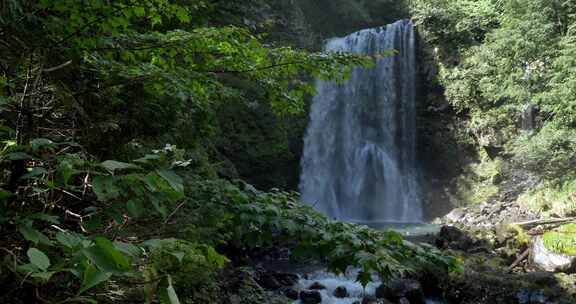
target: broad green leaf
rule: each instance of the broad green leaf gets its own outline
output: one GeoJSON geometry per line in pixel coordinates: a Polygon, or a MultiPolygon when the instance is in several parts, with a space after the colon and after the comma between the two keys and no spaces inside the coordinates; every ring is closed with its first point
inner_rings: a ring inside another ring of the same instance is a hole
{"type": "Polygon", "coordinates": [[[19,232],[23,235],[25,239],[32,242],[36,244],[52,245],[52,243],[44,234],[28,225],[22,225],[18,227],[19,231],[19,232]]]}
{"type": "Polygon", "coordinates": [[[86,269],[84,270],[82,278],[82,284],[80,289],[78,293],[81,294],[86,291],[110,279],[113,273],[103,271],[98,269],[91,265],[88,265],[86,269]]]}
{"type": "Polygon", "coordinates": [[[27,173],[21,176],[20,179],[31,179],[46,175],[48,172],[45,168],[39,167],[34,167],[27,173]]]}
{"type": "Polygon", "coordinates": [[[22,152],[14,152],[6,154],[6,159],[14,161],[19,160],[29,160],[33,159],[33,157],[26,153],[22,152]]]}
{"type": "Polygon", "coordinates": [[[59,217],[46,214],[47,213],[36,213],[29,216],[29,218],[33,219],[37,219],[43,221],[54,224],[60,224],[59,217]]]}
{"type": "Polygon", "coordinates": [[[168,283],[168,287],[160,293],[160,302],[163,304],[180,304],[180,302],[177,295],[175,290],[172,284],[172,280],[170,276],[168,276],[167,279],[168,283]]]}
{"type": "Polygon", "coordinates": [[[137,169],[142,169],[138,166],[133,164],[121,162],[113,160],[108,160],[101,163],[101,166],[113,174],[118,170],[137,169]]]}
{"type": "Polygon", "coordinates": [[[179,192],[183,192],[184,190],[183,182],[182,178],[175,173],[175,172],[168,170],[157,170],[156,172],[169,183],[169,184],[175,191],[179,192]]]}
{"type": "Polygon", "coordinates": [[[27,255],[30,260],[31,264],[32,264],[42,270],[45,271],[51,266],[50,261],[48,257],[41,251],[35,248],[31,248],[27,251],[27,255]]]}
{"type": "Polygon", "coordinates": [[[122,253],[115,248],[113,243],[106,239],[101,237],[97,237],[94,241],[94,245],[90,247],[83,250],[83,253],[100,269],[106,272],[123,272],[128,271],[130,267],[129,263],[122,253]]]}
{"type": "Polygon", "coordinates": [[[127,202],[126,205],[127,210],[130,216],[137,218],[141,216],[145,213],[145,210],[143,205],[141,201],[137,199],[132,199],[127,202]]]}
{"type": "Polygon", "coordinates": [[[84,238],[82,236],[75,233],[69,232],[58,232],[56,235],[56,240],[61,244],[66,247],[71,248],[75,248],[81,245],[84,238]]]}
{"type": "Polygon", "coordinates": [[[171,304],[180,304],[177,294],[172,284],[171,284],[167,287],[167,291],[169,302],[171,304]]]}
{"type": "Polygon", "coordinates": [[[18,265],[16,269],[20,272],[25,274],[34,273],[38,272],[39,268],[33,264],[31,263],[26,263],[28,264],[18,265]]]}
{"type": "Polygon", "coordinates": [[[114,241],[114,245],[116,249],[117,249],[123,253],[131,257],[137,257],[141,255],[142,253],[141,249],[139,247],[129,243],[120,242],[118,241],[114,241]]]}
{"type": "Polygon", "coordinates": [[[31,141],[30,144],[32,148],[33,152],[36,152],[42,148],[51,148],[55,146],[55,145],[51,140],[44,138],[36,138],[31,141]]]}
{"type": "Polygon", "coordinates": [[[99,201],[107,201],[112,200],[118,198],[120,194],[120,190],[115,184],[115,177],[111,176],[96,176],[92,182],[92,186],[93,190],[97,197],[99,201]]]}
{"type": "Polygon", "coordinates": [[[56,173],[59,178],[59,182],[64,185],[68,185],[70,178],[76,173],[76,169],[75,171],[73,165],[71,162],[67,161],[61,161],[56,170],[56,173]]]}
{"type": "Polygon", "coordinates": [[[177,258],[180,263],[181,263],[184,257],[185,257],[185,253],[184,252],[180,252],[179,251],[175,252],[171,252],[171,256],[172,255],[177,258]]]}

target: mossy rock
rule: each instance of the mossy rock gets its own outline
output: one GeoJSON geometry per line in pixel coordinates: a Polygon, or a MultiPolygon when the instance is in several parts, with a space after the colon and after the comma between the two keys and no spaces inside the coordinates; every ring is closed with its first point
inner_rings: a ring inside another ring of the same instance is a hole
{"type": "Polygon", "coordinates": [[[571,256],[576,256],[576,223],[572,223],[558,227],[555,230],[544,233],[543,237],[544,245],[547,249],[555,253],[568,255],[571,256]]]}

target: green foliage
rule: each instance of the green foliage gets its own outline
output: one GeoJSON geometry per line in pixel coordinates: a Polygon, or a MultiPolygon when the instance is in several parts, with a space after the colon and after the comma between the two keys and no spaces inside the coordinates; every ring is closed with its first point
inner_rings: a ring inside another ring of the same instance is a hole
{"type": "MultiPolygon", "coordinates": [[[[446,0],[440,1],[418,0],[412,6],[416,21],[421,27],[425,41],[436,47],[439,70],[439,82],[445,87],[445,96],[455,109],[470,118],[469,131],[475,136],[478,146],[503,150],[500,156],[511,157],[514,165],[530,170],[534,174],[545,179],[546,183],[539,189],[523,196],[521,201],[530,201],[531,205],[545,208],[562,209],[569,204],[559,203],[553,208],[547,201],[554,198],[566,203],[565,183],[574,177],[572,156],[576,152],[574,128],[575,106],[575,46],[576,6],[572,1],[552,0],[501,1],[491,0],[476,1],[460,0],[446,0]],[[522,130],[526,123],[535,129],[522,130]],[[527,109],[535,112],[527,116],[527,109]]],[[[488,185],[480,199],[484,199],[498,189],[488,185]]]]}
{"type": "Polygon", "coordinates": [[[423,248],[402,240],[399,234],[389,231],[378,231],[365,226],[347,223],[331,221],[307,206],[303,206],[298,200],[297,194],[278,191],[261,192],[246,184],[234,185],[224,181],[199,182],[192,185],[193,192],[191,206],[196,206],[196,213],[200,215],[195,221],[197,226],[202,226],[218,227],[220,242],[234,248],[283,246],[297,243],[294,253],[294,258],[309,258],[326,260],[330,269],[337,273],[342,273],[349,267],[356,267],[362,270],[357,279],[365,286],[371,278],[370,274],[376,273],[385,280],[415,272],[427,267],[434,269],[437,274],[457,270],[458,264],[455,259],[443,256],[432,248],[423,248]],[[217,213],[211,212],[218,209],[217,213]]]}
{"type": "Polygon", "coordinates": [[[153,293],[158,289],[166,288],[168,299],[163,301],[172,304],[175,300],[176,291],[181,297],[185,297],[193,303],[213,303],[217,301],[218,291],[218,286],[215,279],[216,271],[228,262],[227,258],[217,253],[212,247],[202,244],[196,244],[181,240],[169,239],[164,239],[160,240],[149,240],[143,244],[150,248],[150,255],[146,272],[153,273],[155,277],[167,277],[166,282],[158,281],[151,283],[148,289],[153,293]]]}
{"type": "Polygon", "coordinates": [[[543,239],[545,247],[550,250],[557,253],[564,254],[572,256],[576,256],[576,224],[567,224],[557,228],[552,231],[549,231],[543,234],[543,239]]]}
{"type": "Polygon", "coordinates": [[[489,159],[485,152],[483,152],[479,163],[471,164],[467,169],[456,181],[457,194],[458,194],[461,201],[467,204],[478,204],[486,201],[498,194],[500,184],[502,177],[502,159],[498,158],[493,159],[489,159]]]}
{"type": "Polygon", "coordinates": [[[539,212],[544,216],[572,216],[576,214],[576,196],[573,194],[576,193],[576,180],[570,179],[562,182],[544,182],[535,188],[523,194],[518,198],[518,202],[524,204],[533,210],[539,212]]]}
{"type": "Polygon", "coordinates": [[[535,132],[525,134],[513,143],[511,150],[514,155],[517,163],[534,172],[538,172],[541,175],[551,180],[555,180],[567,177],[574,176],[576,160],[574,152],[576,149],[576,130],[563,127],[558,127],[554,124],[548,123],[542,129],[535,132]]]}
{"type": "Polygon", "coordinates": [[[263,193],[244,184],[240,187],[220,181],[199,183],[187,188],[180,174],[184,167],[205,165],[216,152],[202,146],[214,134],[217,111],[232,101],[247,103],[254,95],[276,114],[289,114],[303,111],[305,96],[314,93],[312,84],[301,80],[305,77],[343,81],[354,66],[371,66],[371,59],[346,53],[312,53],[288,47],[275,47],[264,43],[249,30],[235,26],[216,26],[211,17],[218,4],[200,0],[41,1],[9,0],[6,5],[0,5],[0,188],[1,267],[2,275],[20,285],[14,291],[32,295],[42,302],[94,302],[89,293],[113,278],[144,286],[147,302],[180,303],[179,293],[198,303],[212,303],[217,291],[214,275],[229,260],[213,249],[221,244],[241,248],[298,243],[297,251],[316,258],[327,257],[332,269],[341,273],[348,265],[364,269],[359,279],[365,285],[369,273],[377,272],[384,278],[414,271],[423,263],[445,271],[456,267],[454,260],[405,242],[396,233],[375,231],[361,226],[332,222],[298,203],[296,194],[279,192],[263,193]],[[189,241],[172,239],[152,240],[140,244],[132,239],[117,237],[132,224],[146,220],[164,227],[187,202],[195,209],[186,216],[199,217],[198,226],[191,227],[189,241]],[[159,136],[167,133],[196,149],[188,154],[172,145],[151,152],[143,148],[122,150],[126,143],[136,143],[143,138],[162,143],[170,142],[159,136]],[[63,287],[49,295],[41,294],[54,286],[63,287]]]}

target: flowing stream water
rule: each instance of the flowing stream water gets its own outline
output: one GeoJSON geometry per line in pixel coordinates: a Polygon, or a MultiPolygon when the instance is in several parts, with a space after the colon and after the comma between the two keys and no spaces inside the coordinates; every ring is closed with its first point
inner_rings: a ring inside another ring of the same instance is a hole
{"type": "Polygon", "coordinates": [[[416,98],[417,80],[416,39],[412,23],[406,19],[383,27],[362,30],[345,37],[330,39],[325,46],[326,52],[349,52],[377,57],[374,69],[356,68],[348,81],[342,84],[325,81],[317,81],[317,94],[312,103],[310,119],[305,141],[300,188],[303,201],[326,215],[338,220],[363,222],[422,222],[422,212],[416,160],[416,98]],[[392,56],[379,56],[391,48],[397,52],[392,56]]]}

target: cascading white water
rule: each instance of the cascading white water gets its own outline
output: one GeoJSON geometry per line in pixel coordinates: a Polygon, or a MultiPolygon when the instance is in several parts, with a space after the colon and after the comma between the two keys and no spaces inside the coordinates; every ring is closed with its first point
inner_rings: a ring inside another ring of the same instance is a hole
{"type": "Polygon", "coordinates": [[[349,52],[376,56],[391,48],[396,50],[396,55],[376,59],[375,67],[371,69],[356,68],[347,82],[343,84],[321,81],[317,82],[317,93],[311,108],[310,121],[305,139],[300,186],[303,201],[325,214],[338,220],[368,222],[372,221],[417,222],[422,221],[422,211],[416,164],[416,87],[417,83],[416,40],[412,23],[407,20],[402,20],[384,27],[363,30],[345,37],[328,40],[325,50],[329,52],[349,52]]]}

